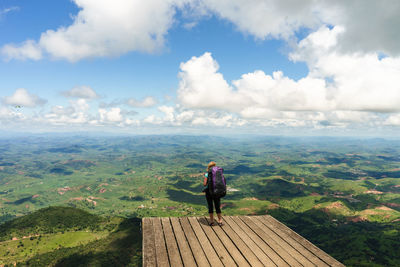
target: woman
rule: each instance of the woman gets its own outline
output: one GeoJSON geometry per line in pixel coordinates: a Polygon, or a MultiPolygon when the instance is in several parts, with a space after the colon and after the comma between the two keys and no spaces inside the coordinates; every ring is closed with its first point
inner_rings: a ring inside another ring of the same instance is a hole
{"type": "Polygon", "coordinates": [[[206,193],[206,197],[210,219],[210,221],[209,225],[212,226],[214,225],[214,221],[213,208],[215,205],[215,209],[217,214],[218,220],[217,222],[219,226],[222,226],[222,218],[220,201],[220,197],[213,197],[210,195],[208,187],[209,187],[209,176],[212,175],[211,170],[216,164],[216,163],[212,161],[208,164],[207,171],[203,183],[204,186],[208,186],[202,191],[206,193]]]}

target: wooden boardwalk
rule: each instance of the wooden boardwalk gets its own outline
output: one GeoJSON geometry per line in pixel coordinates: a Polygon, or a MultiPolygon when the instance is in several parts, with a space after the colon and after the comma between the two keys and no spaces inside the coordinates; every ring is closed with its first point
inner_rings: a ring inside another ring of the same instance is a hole
{"type": "Polygon", "coordinates": [[[345,266],[269,215],[263,216],[223,216],[224,222],[223,226],[209,226],[206,217],[156,218],[142,218],[143,243],[143,266],[230,266],[341,266],[345,266]]]}

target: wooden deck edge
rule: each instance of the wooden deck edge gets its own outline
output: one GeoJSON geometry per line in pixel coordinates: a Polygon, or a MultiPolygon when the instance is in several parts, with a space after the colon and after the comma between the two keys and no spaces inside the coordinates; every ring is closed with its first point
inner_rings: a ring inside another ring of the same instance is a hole
{"type": "MultiPolygon", "coordinates": [[[[284,251],[280,249],[279,257],[283,257],[286,261],[296,265],[315,266],[304,256],[312,254],[315,261],[320,259],[319,263],[325,263],[329,266],[342,267],[343,264],[305,238],[275,218],[269,215],[256,215],[252,216],[224,216],[229,220],[225,226],[216,226],[210,227],[204,220],[205,216],[197,217],[192,216],[186,217],[143,217],[141,221],[142,243],[142,264],[144,267],[153,266],[182,266],[188,264],[194,266],[209,266],[211,263],[202,246],[209,241],[208,234],[215,234],[214,240],[222,243],[219,245],[212,242],[213,246],[226,246],[239,249],[238,253],[230,254],[230,259],[222,257],[218,254],[218,260],[222,259],[226,264],[228,259],[235,265],[246,262],[259,264],[258,258],[274,256],[262,251],[265,255],[251,254],[258,250],[258,246],[254,251],[248,249],[256,244],[255,242],[249,244],[243,241],[247,238],[242,238],[237,235],[235,231],[239,225],[234,224],[229,218],[241,218],[240,220],[248,230],[253,228],[257,225],[255,234],[263,237],[256,242],[261,242],[275,248],[282,247],[287,247],[284,251]],[[252,257],[242,259],[239,254],[252,257]],[[289,244],[284,238],[285,236],[291,239],[289,244]],[[202,237],[201,242],[198,236],[202,237]],[[162,244],[158,241],[164,241],[162,244]]],[[[256,243],[261,248],[261,243],[256,243]]],[[[221,251],[213,249],[219,253],[221,251]]]]}

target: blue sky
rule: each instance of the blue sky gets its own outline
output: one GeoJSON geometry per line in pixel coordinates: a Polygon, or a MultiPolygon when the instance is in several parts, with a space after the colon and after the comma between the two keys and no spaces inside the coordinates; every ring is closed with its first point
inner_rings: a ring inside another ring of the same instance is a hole
{"type": "Polygon", "coordinates": [[[2,0],[0,6],[0,129],[4,131],[35,132],[70,131],[93,131],[131,133],[254,133],[277,134],[369,135],[396,134],[400,125],[400,74],[399,19],[397,15],[400,7],[397,1],[385,1],[383,5],[370,1],[319,1],[199,0],[153,0],[144,2],[137,0],[96,1],[90,0],[28,1],[2,0]]]}

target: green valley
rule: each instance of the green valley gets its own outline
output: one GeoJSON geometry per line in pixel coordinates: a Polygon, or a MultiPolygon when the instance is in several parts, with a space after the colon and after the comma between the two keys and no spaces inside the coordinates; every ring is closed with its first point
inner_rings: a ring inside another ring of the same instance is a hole
{"type": "Polygon", "coordinates": [[[5,264],[69,266],[79,263],[83,265],[100,265],[113,264],[118,266],[141,265],[141,247],[140,218],[147,216],[198,216],[207,214],[202,182],[207,163],[212,160],[222,167],[228,182],[228,195],[222,200],[223,213],[231,215],[248,215],[269,214],[281,221],[348,266],[400,266],[400,144],[399,140],[314,137],[253,137],[228,138],[205,136],[77,136],[38,135],[22,138],[0,138],[0,246],[0,264],[5,264]]]}

